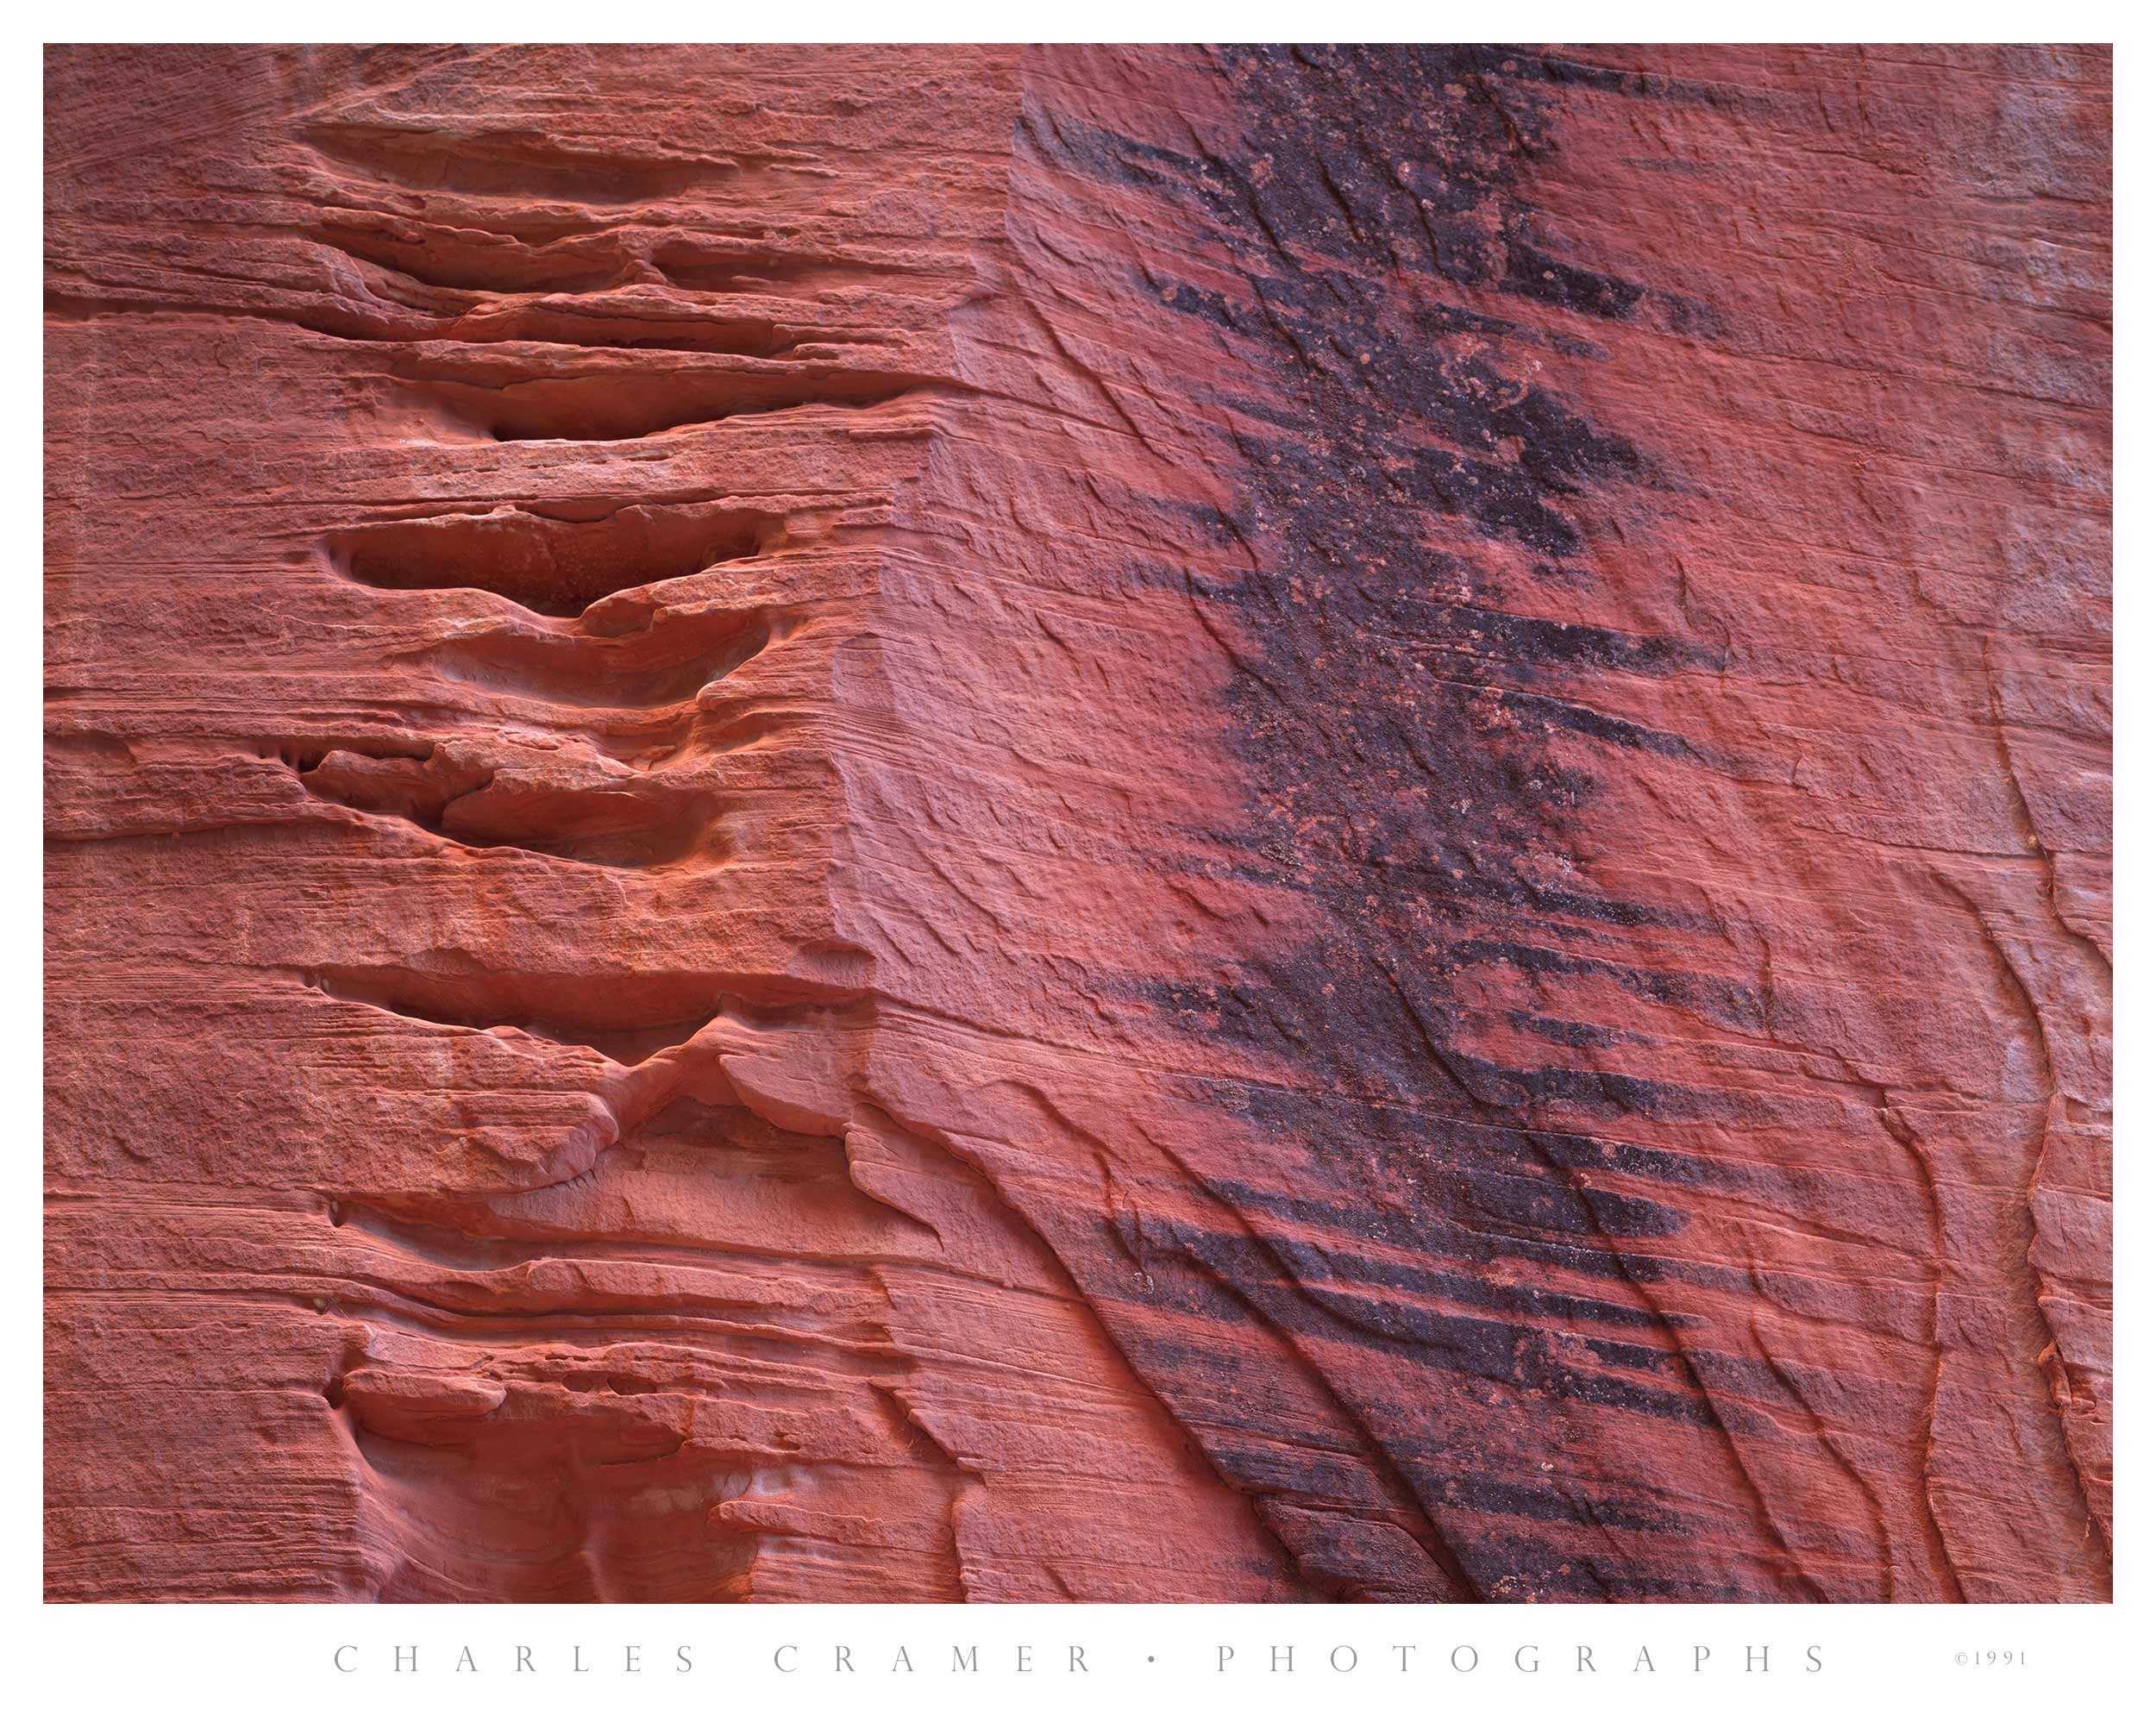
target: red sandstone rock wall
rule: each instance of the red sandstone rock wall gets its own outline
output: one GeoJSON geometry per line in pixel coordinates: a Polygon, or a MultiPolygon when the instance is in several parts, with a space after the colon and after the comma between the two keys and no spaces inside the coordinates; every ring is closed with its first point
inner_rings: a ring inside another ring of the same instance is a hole
{"type": "Polygon", "coordinates": [[[47,1588],[53,1598],[2097,1600],[2109,1588],[2109,59],[2087,50],[246,49],[60,49],[48,59],[47,1588]]]}

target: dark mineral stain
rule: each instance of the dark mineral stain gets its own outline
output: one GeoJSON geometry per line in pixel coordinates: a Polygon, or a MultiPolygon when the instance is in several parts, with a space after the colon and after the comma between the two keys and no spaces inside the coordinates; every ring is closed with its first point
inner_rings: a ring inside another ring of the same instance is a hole
{"type": "MultiPolygon", "coordinates": [[[[1725,668],[1713,645],[1510,612],[1511,590],[1595,578],[1582,503],[1650,502],[1670,485],[1645,451],[1593,421],[1546,382],[1539,354],[1594,354],[1595,329],[1651,316],[1664,329],[1705,312],[1567,258],[1537,228],[1525,178],[1552,148],[1557,91],[1626,99],[1651,92],[1645,80],[1501,47],[1215,49],[1243,135],[1217,156],[1181,153],[1042,113],[1023,120],[1019,141],[1061,170],[1177,208],[1235,269],[1196,283],[1157,257],[1136,266],[1128,290],[1238,355],[1206,381],[1241,460],[1234,504],[1187,534],[1248,547],[1256,567],[1232,579],[1156,568],[1145,580],[1181,586],[1236,648],[1229,705],[1250,803],[1219,869],[1302,897],[1318,929],[1292,946],[1232,949],[1213,982],[1144,989],[1155,1010],[1281,1078],[1219,1088],[1222,1109],[1316,1176],[1292,1196],[1237,1179],[1205,1186],[1223,1224],[1147,1223],[1121,1240],[1148,1272],[1146,1302],[1206,1322],[1257,1315],[1303,1348],[1344,1345],[1429,1378],[1429,1396],[1385,1425],[1383,1444],[1419,1494],[1468,1512],[1649,1531],[1677,1528],[1651,1509],[1479,1479],[1442,1420],[1445,1399],[1513,1398],[1531,1418],[1564,1400],[1715,1430],[1714,1409],[1666,1345],[1677,1331],[1640,1293],[1670,1268],[1648,1249],[1689,1220],[1651,1191],[1713,1180],[1714,1163],[1595,1139],[1597,1122],[1731,1118],[1729,1098],[1598,1069],[1581,1054],[1614,1041],[1604,1029],[1515,1011],[1549,1059],[1494,1060],[1488,999],[1464,1005],[1467,977],[1561,1006],[1564,984],[1611,985],[1647,1001],[1757,1024],[1758,997],[1605,959],[1610,929],[1675,921],[1667,908],[1597,891],[1577,874],[1566,837],[1603,768],[1718,766],[1683,738],[1608,712],[1626,700],[1598,687],[1725,668]]],[[[1474,1577],[1595,1597],[1618,1592],[1624,1576],[1523,1539],[1514,1562],[1482,1544],[1474,1577]]]]}

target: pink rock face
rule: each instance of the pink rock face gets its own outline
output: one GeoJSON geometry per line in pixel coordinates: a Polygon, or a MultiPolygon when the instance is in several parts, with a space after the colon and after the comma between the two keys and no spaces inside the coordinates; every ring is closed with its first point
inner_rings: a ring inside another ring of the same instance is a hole
{"type": "Polygon", "coordinates": [[[48,57],[47,1593],[54,1599],[2094,1600],[2110,1590],[2109,85],[2103,50],[877,48],[63,48],[48,57]]]}

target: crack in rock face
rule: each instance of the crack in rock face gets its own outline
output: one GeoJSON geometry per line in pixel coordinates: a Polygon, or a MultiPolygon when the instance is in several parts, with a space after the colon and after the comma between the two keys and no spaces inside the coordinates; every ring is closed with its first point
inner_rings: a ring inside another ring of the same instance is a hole
{"type": "Polygon", "coordinates": [[[2101,1602],[2110,1595],[2109,59],[2104,49],[834,47],[54,48],[47,66],[46,1595],[61,1600],[2101,1602]]]}

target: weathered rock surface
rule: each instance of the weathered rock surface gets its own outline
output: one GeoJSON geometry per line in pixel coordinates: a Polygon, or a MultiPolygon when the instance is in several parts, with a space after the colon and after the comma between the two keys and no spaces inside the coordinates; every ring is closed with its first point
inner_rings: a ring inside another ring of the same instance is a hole
{"type": "Polygon", "coordinates": [[[54,1598],[2095,1600],[2109,1591],[2109,57],[2100,50],[159,49],[56,50],[48,61],[47,1591],[54,1598]]]}

